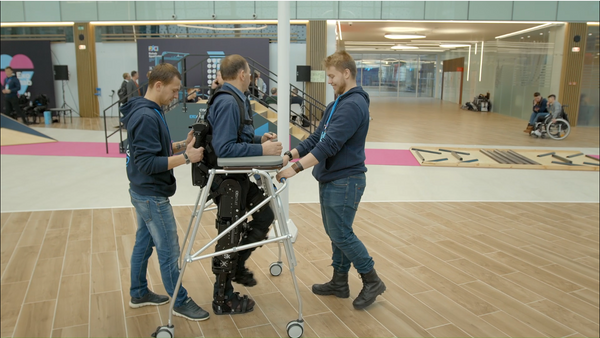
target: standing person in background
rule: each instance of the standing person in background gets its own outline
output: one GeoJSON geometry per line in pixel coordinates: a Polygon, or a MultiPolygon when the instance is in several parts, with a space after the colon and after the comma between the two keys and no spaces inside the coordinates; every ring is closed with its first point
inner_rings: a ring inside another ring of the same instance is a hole
{"type": "Polygon", "coordinates": [[[262,80],[261,75],[262,74],[258,71],[255,71],[256,80],[257,78],[256,84],[258,91],[258,95],[259,99],[263,99],[267,92],[267,87],[266,83],[262,80]]]}
{"type": "Polygon", "coordinates": [[[354,309],[363,309],[372,304],[378,296],[386,290],[386,286],[378,276],[374,268],[374,263],[365,246],[353,231],[353,221],[362,196],[366,187],[365,144],[369,126],[369,95],[360,87],[356,85],[356,63],[346,51],[339,51],[325,59],[324,63],[329,82],[338,96],[334,103],[330,103],[326,109],[324,116],[315,132],[295,148],[284,153],[284,165],[294,158],[301,158],[290,167],[278,173],[277,182],[284,178],[290,178],[305,169],[315,166],[312,173],[319,183],[320,206],[325,230],[331,241],[333,274],[331,281],[323,284],[314,284],[311,291],[318,295],[334,295],[341,298],[349,298],[348,274],[352,263],[362,278],[363,288],[353,302],[354,309]]]}
{"type": "Polygon", "coordinates": [[[139,76],[138,72],[134,70],[134,71],[131,72],[131,77],[128,82],[127,87],[127,94],[129,99],[130,99],[134,97],[142,96],[137,81],[139,76]]]}
{"type": "Polygon", "coordinates": [[[122,78],[123,76],[123,81],[120,88],[117,93],[119,98],[120,104],[121,105],[125,104],[128,100],[127,96],[128,92],[127,89],[128,83],[131,78],[130,74],[128,73],[123,73],[122,78]]]}
{"type": "Polygon", "coordinates": [[[29,125],[29,122],[25,116],[25,112],[21,109],[19,105],[18,92],[21,88],[20,82],[12,68],[9,66],[5,68],[6,79],[5,79],[2,92],[5,96],[5,106],[6,114],[10,116],[14,116],[14,118],[21,117],[25,125],[29,125]],[[16,112],[13,114],[13,110],[16,112]]]}
{"type": "Polygon", "coordinates": [[[215,92],[221,88],[224,82],[223,78],[222,77],[221,72],[219,69],[216,74],[216,79],[212,82],[211,87],[209,92],[209,96],[212,96],[215,92]]]}

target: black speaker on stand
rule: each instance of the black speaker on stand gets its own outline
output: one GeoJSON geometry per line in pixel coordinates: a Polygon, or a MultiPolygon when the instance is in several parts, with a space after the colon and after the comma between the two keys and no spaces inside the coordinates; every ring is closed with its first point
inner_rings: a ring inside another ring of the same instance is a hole
{"type": "Polygon", "coordinates": [[[72,110],[75,111],[75,109],[74,109],[66,103],[65,92],[65,81],[69,81],[69,77],[68,66],[66,65],[54,65],[54,80],[57,81],[61,81],[62,83],[62,94],[63,104],[61,108],[63,108],[67,107],[72,110]]]}
{"type": "Polygon", "coordinates": [[[304,84],[306,82],[310,82],[311,70],[311,66],[309,65],[297,65],[297,69],[296,80],[298,82],[303,82],[303,91],[305,91],[304,84]]]}

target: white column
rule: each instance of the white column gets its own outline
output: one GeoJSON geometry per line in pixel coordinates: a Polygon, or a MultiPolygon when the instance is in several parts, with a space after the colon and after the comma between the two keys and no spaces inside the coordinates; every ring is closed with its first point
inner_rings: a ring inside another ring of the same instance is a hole
{"type": "MultiPolygon", "coordinates": [[[[566,26],[564,24],[550,29],[548,42],[555,44],[553,50],[549,50],[548,53],[552,53],[552,66],[550,83],[550,92],[547,94],[542,92],[542,95],[547,96],[551,94],[559,95],[561,73],[562,71],[563,51],[565,39],[566,30],[566,26]]],[[[559,103],[561,99],[559,96],[559,103]]],[[[585,35],[583,38],[586,39],[585,35]]]]}
{"type": "MultiPolygon", "coordinates": [[[[336,20],[328,20],[327,23],[327,56],[331,55],[336,52],[336,20]]],[[[323,103],[326,105],[330,102],[334,101],[334,92],[332,87],[326,83],[326,102],[323,103]]]]}
{"type": "MultiPolygon", "coordinates": [[[[290,150],[290,137],[289,133],[290,113],[290,68],[289,64],[290,60],[290,13],[288,1],[278,1],[278,24],[277,37],[278,59],[278,91],[281,95],[278,95],[278,111],[277,128],[278,140],[282,143],[284,151],[290,150]]],[[[285,211],[286,219],[289,219],[289,192],[290,187],[280,195],[285,211]]]]}

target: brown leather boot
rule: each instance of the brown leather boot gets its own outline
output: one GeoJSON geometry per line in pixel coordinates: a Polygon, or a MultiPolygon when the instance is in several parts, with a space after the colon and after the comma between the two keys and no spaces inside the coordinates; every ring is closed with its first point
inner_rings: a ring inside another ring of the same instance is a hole
{"type": "Polygon", "coordinates": [[[530,134],[534,127],[533,126],[528,124],[527,128],[524,131],[524,132],[530,134]]]}

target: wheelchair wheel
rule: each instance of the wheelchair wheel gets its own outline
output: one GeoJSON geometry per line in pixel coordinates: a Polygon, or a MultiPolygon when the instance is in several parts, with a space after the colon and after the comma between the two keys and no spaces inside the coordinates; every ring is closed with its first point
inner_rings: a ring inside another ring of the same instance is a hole
{"type": "Polygon", "coordinates": [[[567,137],[570,133],[570,126],[569,122],[563,119],[557,119],[555,123],[550,122],[547,126],[547,134],[553,139],[557,140],[561,140],[567,137]]]}

